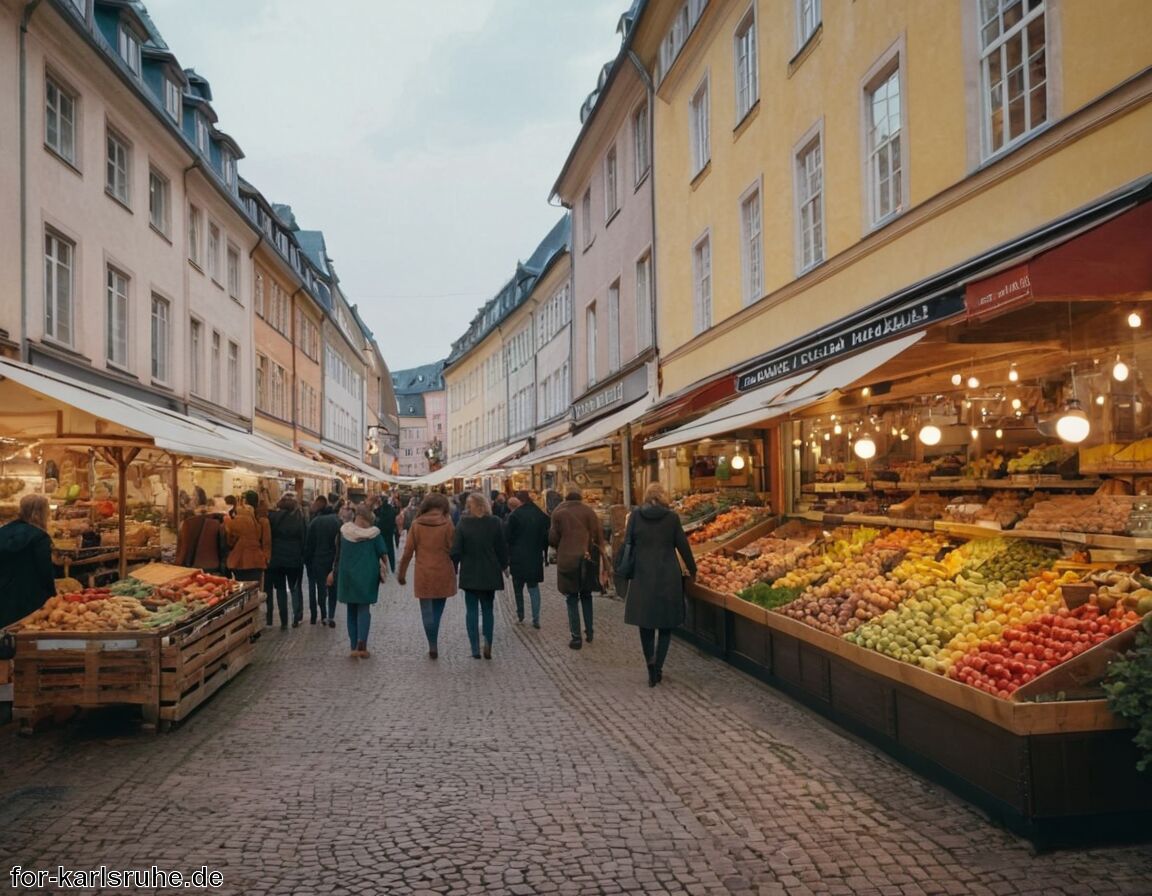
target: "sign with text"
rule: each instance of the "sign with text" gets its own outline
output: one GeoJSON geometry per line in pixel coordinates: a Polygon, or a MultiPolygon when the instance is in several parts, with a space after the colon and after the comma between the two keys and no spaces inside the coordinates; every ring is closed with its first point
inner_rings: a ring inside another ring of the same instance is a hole
{"type": "Polygon", "coordinates": [[[929,325],[964,312],[964,297],[959,293],[948,293],[871,318],[813,342],[769,356],[764,360],[736,375],[736,389],[745,392],[812,368],[821,366],[893,338],[922,329],[929,325]]]}
{"type": "Polygon", "coordinates": [[[1000,272],[994,276],[967,285],[965,291],[965,305],[968,316],[974,318],[988,317],[1018,306],[1028,304],[1032,301],[1033,295],[1029,264],[1025,263],[1000,272]]]}
{"type": "Polygon", "coordinates": [[[647,367],[641,367],[573,404],[572,409],[574,419],[579,423],[598,416],[614,408],[631,402],[647,393],[647,367]]]}

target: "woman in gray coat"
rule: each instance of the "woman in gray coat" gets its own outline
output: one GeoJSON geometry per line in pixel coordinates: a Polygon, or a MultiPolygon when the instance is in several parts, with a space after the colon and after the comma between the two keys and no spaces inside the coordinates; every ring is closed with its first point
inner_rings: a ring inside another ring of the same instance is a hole
{"type": "Polygon", "coordinates": [[[649,678],[649,686],[653,687],[662,680],[662,668],[669,648],[672,631],[682,623],[685,617],[682,569],[675,556],[678,552],[690,577],[695,578],[696,564],[678,515],[670,509],[666,490],[659,482],[648,485],[643,504],[630,515],[626,538],[632,542],[635,564],[626,599],[625,622],[639,627],[649,678]]]}

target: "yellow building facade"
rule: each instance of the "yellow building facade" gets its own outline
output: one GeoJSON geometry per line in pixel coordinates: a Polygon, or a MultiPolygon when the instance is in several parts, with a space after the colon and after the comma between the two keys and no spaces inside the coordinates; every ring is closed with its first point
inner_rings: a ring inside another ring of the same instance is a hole
{"type": "Polygon", "coordinates": [[[654,80],[657,324],[663,398],[676,395],[1098,200],[1152,171],[1146,149],[1152,134],[1152,54],[1144,37],[1152,31],[1152,5],[1134,0],[1082,4],[1063,0],[1002,1],[985,22],[987,4],[878,0],[862,3],[785,0],[691,0],[683,4],[648,3],[635,27],[634,50],[654,80]]]}

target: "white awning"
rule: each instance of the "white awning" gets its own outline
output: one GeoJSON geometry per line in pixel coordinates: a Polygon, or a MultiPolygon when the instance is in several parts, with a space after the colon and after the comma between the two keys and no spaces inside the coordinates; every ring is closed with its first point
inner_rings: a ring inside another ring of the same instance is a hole
{"type": "Polygon", "coordinates": [[[625,408],[597,421],[581,431],[566,437],[518,459],[508,466],[521,467],[529,467],[536,464],[568,456],[612,442],[620,429],[633,422],[651,408],[651,402],[642,398],[625,408]]]}
{"type": "Polygon", "coordinates": [[[488,453],[481,459],[468,466],[459,476],[465,478],[476,475],[500,465],[521,452],[528,446],[528,440],[524,439],[512,444],[502,446],[488,453]]]}
{"type": "Polygon", "coordinates": [[[819,400],[834,390],[841,389],[866,376],[923,338],[924,331],[902,337],[833,363],[818,371],[809,371],[746,393],[698,419],[645,443],[644,448],[650,450],[678,445],[720,435],[768,421],[819,400]]]}
{"type": "Polygon", "coordinates": [[[463,475],[464,471],[477,462],[481,457],[478,451],[456,459],[445,465],[438,470],[427,473],[410,481],[410,484],[418,486],[434,486],[442,484],[463,475]]]}

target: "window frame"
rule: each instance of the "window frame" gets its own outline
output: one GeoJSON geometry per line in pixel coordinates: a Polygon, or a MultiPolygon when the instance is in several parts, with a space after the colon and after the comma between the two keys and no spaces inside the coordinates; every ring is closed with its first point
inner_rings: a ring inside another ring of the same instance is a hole
{"type": "Polygon", "coordinates": [[[824,161],[824,124],[822,119],[794,145],[792,157],[794,196],[793,206],[796,247],[795,260],[796,275],[800,276],[824,263],[827,257],[827,236],[826,231],[824,161]],[[807,187],[802,191],[802,185],[807,178],[800,175],[803,167],[805,176],[809,174],[806,160],[814,147],[819,150],[819,194],[814,198],[806,195],[807,187]],[[813,240],[813,258],[809,261],[805,259],[805,236],[804,211],[810,204],[818,213],[818,220],[808,229],[814,231],[818,226],[820,239],[818,247],[813,240]]]}
{"type": "Polygon", "coordinates": [[[587,381],[589,388],[598,382],[598,371],[597,358],[598,344],[596,302],[591,302],[586,309],[586,361],[587,381]]]}
{"type": "Polygon", "coordinates": [[[999,1],[995,18],[1000,24],[999,32],[995,39],[985,45],[985,32],[992,21],[984,22],[980,4],[975,4],[976,53],[980,131],[980,159],[985,162],[1012,150],[1052,123],[1055,87],[1055,68],[1051,63],[1050,53],[1055,42],[1049,0],[1032,0],[1035,5],[1021,16],[1020,20],[1007,29],[1003,27],[1003,7],[999,1]],[[1032,123],[1031,95],[1034,91],[1030,76],[1032,53],[1027,51],[1029,38],[1028,25],[1038,18],[1043,18],[1044,116],[1040,122],[1032,123]],[[1007,136],[1010,132],[1011,99],[1007,95],[1009,77],[1012,73],[1005,58],[1008,45],[1015,37],[1021,40],[1021,59],[1019,68],[1023,82],[1021,97],[1025,123],[1023,131],[1015,137],[1007,136]],[[1002,116],[1001,145],[993,146],[993,110],[990,104],[990,76],[989,61],[993,54],[999,55],[1002,75],[1000,82],[1000,109],[1002,116]]]}
{"type": "Polygon", "coordinates": [[[105,194],[126,207],[130,207],[132,168],[132,144],[122,134],[110,125],[106,125],[105,136],[105,194]],[[122,155],[120,159],[114,158],[118,154],[122,155]]]}
{"type": "Polygon", "coordinates": [[[189,375],[188,390],[190,395],[203,396],[201,377],[203,366],[203,347],[202,347],[204,327],[203,321],[195,317],[190,317],[189,324],[189,375]]]}
{"type": "Polygon", "coordinates": [[[122,20],[118,23],[117,36],[117,51],[119,56],[133,76],[139,79],[142,74],[142,45],[144,41],[131,25],[122,20]]]}
{"type": "Polygon", "coordinates": [[[606,152],[604,162],[604,188],[605,222],[609,222],[619,211],[621,206],[620,202],[618,178],[618,156],[617,147],[614,142],[606,152]]]}
{"type": "Polygon", "coordinates": [[[754,304],[763,296],[765,287],[764,268],[763,223],[763,201],[762,178],[758,178],[740,197],[738,205],[740,242],[742,297],[744,307],[754,304]],[[754,199],[756,203],[756,231],[753,239],[749,217],[746,212],[754,199]],[[753,254],[756,255],[756,279],[753,278],[753,254]]]}
{"type": "Polygon", "coordinates": [[[75,299],[77,243],[54,228],[48,227],[44,232],[45,279],[44,284],[44,331],[46,339],[68,347],[74,346],[76,327],[75,312],[78,304],[75,299]],[[61,270],[66,271],[67,294],[62,301],[66,309],[64,327],[60,326],[61,310],[61,292],[59,288],[61,270]],[[67,261],[60,260],[59,247],[67,248],[67,261]],[[55,243],[56,251],[51,251],[50,242],[55,243]],[[63,328],[65,335],[60,335],[63,328]]]}
{"type": "Polygon", "coordinates": [[[862,191],[864,232],[880,228],[906,212],[909,203],[908,196],[910,182],[909,157],[908,113],[906,99],[906,56],[903,37],[889,48],[870,68],[861,80],[861,158],[863,166],[862,191]],[[895,140],[889,139],[887,145],[897,144],[899,160],[896,181],[900,202],[885,214],[879,214],[877,201],[879,182],[876,166],[877,148],[872,145],[874,97],[878,89],[888,83],[895,76],[897,85],[898,121],[899,132],[895,140]]]}
{"type": "Polygon", "coordinates": [[[225,268],[226,288],[231,298],[241,302],[242,282],[242,261],[240,249],[230,241],[225,242],[225,268]],[[235,264],[232,263],[235,258],[235,264]]]}
{"type": "Polygon", "coordinates": [[[620,279],[618,276],[608,288],[606,301],[607,309],[607,375],[610,376],[620,369],[622,352],[620,318],[620,279]]]}
{"type": "Polygon", "coordinates": [[[794,6],[796,30],[796,50],[801,50],[822,26],[822,0],[795,0],[794,6]]]}
{"type": "Polygon", "coordinates": [[[638,187],[646,178],[651,168],[651,136],[649,123],[650,113],[648,101],[646,97],[636,106],[630,118],[632,124],[634,185],[638,187]]]}
{"type": "Polygon", "coordinates": [[[655,340],[652,306],[652,250],[650,245],[635,261],[635,281],[634,294],[636,305],[636,345],[638,354],[652,346],[655,340]],[[641,271],[644,272],[644,288],[641,289],[641,271]]]}
{"type": "Polygon", "coordinates": [[[210,144],[210,135],[209,124],[206,118],[203,114],[199,112],[195,114],[195,144],[199,152],[204,156],[208,156],[210,144]]]}
{"type": "Polygon", "coordinates": [[[203,255],[201,251],[201,232],[204,221],[204,215],[200,208],[192,203],[188,203],[188,260],[199,270],[203,271],[203,255]]]}
{"type": "Polygon", "coordinates": [[[692,259],[693,315],[694,335],[700,335],[712,328],[714,321],[713,294],[713,264],[710,228],[707,228],[692,245],[692,259]]]}
{"type": "Polygon", "coordinates": [[[710,78],[706,72],[689,99],[689,138],[690,142],[691,178],[694,179],[707,168],[711,158],[710,133],[711,122],[710,105],[710,78]]]}
{"type": "Polygon", "coordinates": [[[592,223],[592,217],[591,184],[588,185],[581,200],[581,210],[583,245],[583,249],[586,250],[591,246],[594,238],[592,223]]]}
{"type": "Polygon", "coordinates": [[[116,265],[109,263],[105,265],[105,360],[109,365],[125,370],[130,367],[130,321],[131,317],[130,296],[131,277],[116,265]],[[122,353],[120,357],[116,357],[118,347],[122,353]],[[114,281],[119,281],[120,289],[114,281]],[[119,328],[119,334],[113,331],[119,328]]]}
{"type": "Polygon", "coordinates": [[[182,121],[183,93],[181,85],[174,79],[165,74],[164,79],[165,84],[164,103],[165,110],[169,117],[179,125],[182,121]]]}
{"type": "Polygon", "coordinates": [[[151,295],[150,333],[150,344],[151,348],[150,363],[151,381],[166,385],[171,382],[171,316],[172,304],[171,300],[153,291],[151,295]],[[157,308],[164,308],[162,316],[157,314],[157,308]]]}
{"type": "Polygon", "coordinates": [[[79,94],[52,72],[46,72],[44,101],[45,117],[44,146],[60,159],[75,168],[79,168],[79,145],[77,138],[79,127],[79,94]],[[50,129],[53,120],[55,120],[56,140],[52,141],[50,129]],[[65,99],[69,105],[68,113],[66,117],[63,103],[65,99]],[[56,104],[52,103],[51,92],[56,94],[56,104]],[[67,127],[62,126],[66,121],[67,127]]]}
{"type": "Polygon", "coordinates": [[[755,3],[751,3],[733,31],[733,60],[735,117],[737,126],[753,110],[759,101],[759,53],[756,10],[755,3]],[[749,51],[745,57],[741,53],[747,36],[749,51]],[[745,103],[740,102],[744,87],[748,88],[745,103]],[[747,58],[746,70],[742,72],[741,59],[747,58]]]}
{"type": "Polygon", "coordinates": [[[170,237],[171,229],[171,185],[169,179],[161,172],[150,164],[149,169],[149,222],[151,227],[166,238],[170,237]],[[158,191],[161,198],[161,219],[158,224],[156,213],[157,209],[156,199],[157,193],[156,185],[162,188],[158,191]]]}
{"type": "Polygon", "coordinates": [[[218,286],[222,286],[220,264],[220,251],[223,233],[219,225],[212,220],[208,219],[206,246],[207,273],[212,281],[218,286]]]}
{"type": "Polygon", "coordinates": [[[210,363],[209,374],[209,400],[216,405],[221,405],[222,384],[221,369],[223,362],[223,339],[219,330],[212,328],[209,346],[209,359],[210,363]]]}

